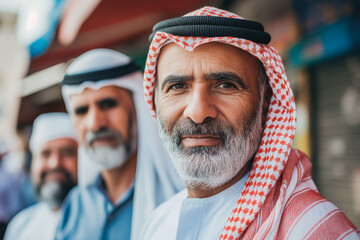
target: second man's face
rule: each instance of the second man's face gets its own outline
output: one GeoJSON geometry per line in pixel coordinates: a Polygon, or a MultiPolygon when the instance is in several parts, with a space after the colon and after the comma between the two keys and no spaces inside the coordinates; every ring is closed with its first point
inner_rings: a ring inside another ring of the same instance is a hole
{"type": "Polygon", "coordinates": [[[122,141],[126,142],[130,141],[131,135],[131,127],[134,122],[134,108],[132,99],[130,94],[128,91],[118,87],[112,86],[108,86],[95,90],[87,88],[81,94],[77,94],[70,97],[71,114],[73,115],[74,123],[81,144],[86,148],[109,147],[116,148],[122,141]]]}

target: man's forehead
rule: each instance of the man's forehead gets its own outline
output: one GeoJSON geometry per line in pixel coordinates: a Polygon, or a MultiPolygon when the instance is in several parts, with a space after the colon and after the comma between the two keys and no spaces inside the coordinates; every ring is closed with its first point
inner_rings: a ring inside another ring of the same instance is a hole
{"type": "Polygon", "coordinates": [[[249,53],[239,48],[228,44],[216,42],[212,42],[199,45],[192,51],[187,50],[175,43],[170,43],[163,47],[157,60],[156,76],[160,72],[164,71],[168,73],[172,70],[179,70],[183,71],[182,74],[187,74],[194,66],[200,62],[204,62],[205,63],[204,67],[208,67],[209,74],[213,71],[218,72],[225,70],[231,70],[232,67],[234,71],[250,70],[248,69],[257,71],[261,65],[261,62],[255,57],[249,53]]]}
{"type": "Polygon", "coordinates": [[[51,140],[48,141],[42,144],[39,148],[38,152],[40,152],[53,149],[58,149],[67,147],[72,147],[76,148],[78,144],[77,143],[74,139],[65,137],[63,138],[58,138],[51,140]]]}
{"type": "Polygon", "coordinates": [[[231,52],[235,52],[238,54],[242,55],[255,58],[249,53],[248,52],[241,49],[230,44],[219,42],[212,42],[200,44],[191,51],[188,50],[178,44],[174,42],[169,42],[169,43],[162,47],[160,51],[159,59],[164,51],[173,51],[186,52],[190,54],[193,52],[195,52],[200,49],[203,50],[203,49],[209,53],[213,52],[215,53],[226,52],[224,53],[231,52]]]}
{"type": "Polygon", "coordinates": [[[102,99],[105,98],[112,98],[121,99],[130,98],[132,101],[132,93],[130,90],[116,86],[105,86],[98,89],[96,89],[88,87],[84,89],[82,93],[78,94],[74,94],[70,96],[70,102],[86,101],[93,100],[97,101],[102,99]]]}

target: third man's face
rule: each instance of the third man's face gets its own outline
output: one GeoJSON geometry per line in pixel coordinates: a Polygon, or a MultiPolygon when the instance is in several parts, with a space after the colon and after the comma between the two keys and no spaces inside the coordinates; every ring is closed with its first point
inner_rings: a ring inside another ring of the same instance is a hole
{"type": "Polygon", "coordinates": [[[37,196],[42,200],[48,203],[51,207],[55,209],[59,208],[68,193],[77,183],[77,143],[75,140],[67,138],[59,138],[47,142],[43,144],[33,154],[33,159],[31,167],[31,173],[37,196]]]}
{"type": "Polygon", "coordinates": [[[260,141],[262,129],[262,105],[259,76],[260,69],[258,60],[246,52],[229,45],[218,43],[212,43],[204,44],[196,48],[191,52],[187,51],[172,42],[162,49],[157,64],[157,85],[155,101],[158,118],[161,129],[160,133],[180,175],[186,180],[205,181],[211,181],[218,177],[211,186],[221,185],[229,181],[254,154],[260,141]],[[227,153],[230,160],[226,159],[227,153]]]}

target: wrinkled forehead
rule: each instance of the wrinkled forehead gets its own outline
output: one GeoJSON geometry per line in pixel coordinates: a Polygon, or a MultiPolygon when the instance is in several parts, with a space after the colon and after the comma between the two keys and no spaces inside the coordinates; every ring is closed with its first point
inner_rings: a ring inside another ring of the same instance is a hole
{"type": "Polygon", "coordinates": [[[220,42],[211,42],[203,44],[197,46],[191,50],[186,49],[179,45],[174,42],[170,41],[163,46],[160,50],[157,60],[158,63],[163,56],[163,55],[172,56],[174,60],[181,58],[185,60],[191,59],[197,56],[201,52],[202,56],[211,57],[217,59],[222,56],[226,56],[230,61],[232,56],[235,56],[246,59],[249,63],[249,64],[253,64],[258,65],[263,63],[251,54],[243,50],[232,45],[220,42]],[[186,57],[189,59],[184,59],[186,57]]]}
{"type": "Polygon", "coordinates": [[[142,96],[142,74],[139,70],[135,72],[122,77],[111,79],[107,79],[95,81],[85,81],[80,84],[74,85],[62,85],[62,93],[66,108],[67,108],[68,112],[71,112],[70,97],[76,95],[80,95],[87,89],[93,90],[93,92],[101,89],[105,87],[114,87],[122,88],[125,92],[126,90],[131,97],[135,102],[136,95],[137,97],[140,93],[142,96]]]}
{"type": "Polygon", "coordinates": [[[124,96],[131,97],[132,93],[130,90],[121,87],[108,85],[109,86],[103,86],[99,88],[94,88],[90,86],[84,87],[81,92],[74,93],[70,95],[70,99],[75,96],[76,97],[81,97],[86,98],[84,97],[88,96],[91,98],[98,97],[96,96],[103,97],[112,96],[116,95],[120,98],[124,96]]]}
{"type": "Polygon", "coordinates": [[[58,138],[50,140],[44,143],[40,146],[38,148],[34,153],[35,155],[39,155],[44,152],[47,151],[51,152],[55,152],[59,151],[63,149],[74,149],[76,150],[78,145],[77,141],[74,139],[66,137],[60,137],[62,138],[58,138]]]}
{"type": "Polygon", "coordinates": [[[173,42],[170,42],[162,47],[156,62],[155,73],[155,81],[158,81],[159,75],[163,75],[164,72],[173,74],[188,75],[196,68],[200,67],[205,74],[220,72],[241,72],[245,74],[249,72],[259,73],[263,66],[260,60],[249,53],[241,49],[228,44],[216,42],[212,42],[200,45],[195,48],[191,51],[185,49],[173,42]]]}
{"type": "Polygon", "coordinates": [[[81,92],[75,93],[69,96],[69,102],[71,107],[75,106],[79,104],[89,104],[92,102],[96,102],[94,103],[108,99],[113,99],[121,103],[122,102],[129,102],[133,105],[133,101],[132,92],[129,90],[121,87],[115,86],[104,86],[100,88],[85,87],[81,92]]]}

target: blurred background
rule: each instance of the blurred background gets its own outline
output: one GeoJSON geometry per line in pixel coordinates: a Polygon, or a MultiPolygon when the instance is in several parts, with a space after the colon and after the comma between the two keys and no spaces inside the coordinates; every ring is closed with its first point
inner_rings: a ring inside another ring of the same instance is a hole
{"type": "Polygon", "coordinates": [[[14,214],[35,201],[29,175],[31,155],[28,149],[28,143],[33,121],[39,114],[47,112],[66,112],[61,93],[60,82],[69,61],[87,50],[102,47],[111,48],[122,52],[133,58],[140,66],[144,66],[149,44],[148,37],[154,24],[161,20],[178,16],[206,5],[218,7],[232,11],[250,20],[260,21],[272,37],[271,44],[280,52],[295,95],[298,119],[294,147],[302,150],[309,156],[313,164],[312,174],[321,194],[340,208],[359,229],[360,225],[360,0],[274,0],[270,1],[254,0],[184,0],[180,1],[158,0],[140,0],[134,1],[108,0],[0,0],[0,219],[2,229],[14,214]]]}

